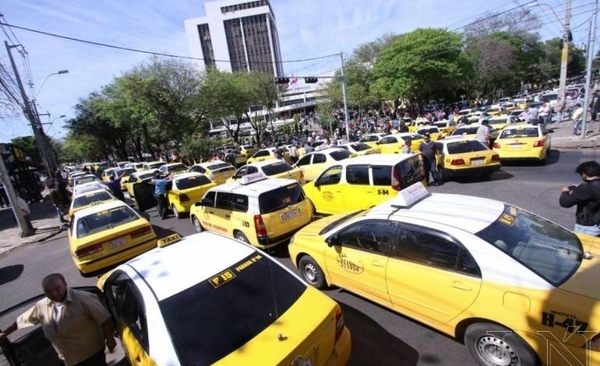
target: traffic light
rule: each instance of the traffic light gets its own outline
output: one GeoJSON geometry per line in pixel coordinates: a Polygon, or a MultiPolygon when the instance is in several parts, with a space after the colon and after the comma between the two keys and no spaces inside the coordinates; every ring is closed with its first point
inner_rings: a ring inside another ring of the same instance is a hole
{"type": "Polygon", "coordinates": [[[289,78],[285,77],[276,77],[275,79],[275,83],[278,84],[289,84],[290,80],[289,78]]]}
{"type": "Polygon", "coordinates": [[[315,77],[308,77],[304,79],[306,84],[311,83],[317,83],[318,81],[319,80],[315,77]]]}

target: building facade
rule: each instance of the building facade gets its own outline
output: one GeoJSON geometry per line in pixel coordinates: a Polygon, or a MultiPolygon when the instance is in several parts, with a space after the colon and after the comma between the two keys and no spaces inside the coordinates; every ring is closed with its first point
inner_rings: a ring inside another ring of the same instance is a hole
{"type": "Polygon", "coordinates": [[[281,60],[281,55],[275,17],[269,0],[244,1],[240,0],[219,0],[204,3],[205,17],[187,19],[184,23],[189,46],[192,57],[198,58],[196,64],[201,70],[211,66],[223,71],[233,72],[238,71],[249,71],[266,72],[276,77],[284,75],[281,60]]]}

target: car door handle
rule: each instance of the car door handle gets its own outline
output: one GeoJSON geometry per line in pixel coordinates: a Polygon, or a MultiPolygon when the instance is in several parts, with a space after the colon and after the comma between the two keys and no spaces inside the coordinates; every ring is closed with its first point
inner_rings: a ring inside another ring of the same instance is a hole
{"type": "Polygon", "coordinates": [[[230,215],[225,215],[226,218],[230,218],[230,215]]]}
{"type": "Polygon", "coordinates": [[[384,267],[385,265],[377,260],[373,260],[372,263],[373,266],[376,267],[384,267]]]}
{"type": "Polygon", "coordinates": [[[214,214],[214,212],[212,211],[208,211],[209,214],[214,214]]]}
{"type": "Polygon", "coordinates": [[[460,290],[468,291],[472,291],[472,287],[467,285],[460,281],[456,281],[452,282],[452,287],[453,287],[460,290]]]}

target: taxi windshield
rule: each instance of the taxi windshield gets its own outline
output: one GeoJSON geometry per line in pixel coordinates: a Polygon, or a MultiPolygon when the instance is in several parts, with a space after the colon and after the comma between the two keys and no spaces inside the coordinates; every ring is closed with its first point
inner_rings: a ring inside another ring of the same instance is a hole
{"type": "Polygon", "coordinates": [[[349,151],[345,150],[341,150],[337,151],[334,151],[330,153],[330,156],[336,161],[338,161],[349,158],[351,154],[349,151]]]}
{"type": "Polygon", "coordinates": [[[351,145],[354,150],[357,151],[362,151],[367,150],[371,148],[369,145],[362,143],[356,143],[351,145]]]}
{"type": "Polygon", "coordinates": [[[278,211],[284,208],[301,202],[305,200],[304,192],[299,184],[291,184],[284,187],[281,187],[264,193],[259,196],[260,214],[266,214],[278,211]]]}
{"type": "Polygon", "coordinates": [[[355,216],[362,215],[366,214],[366,210],[358,210],[360,211],[355,211],[348,214],[332,222],[323,228],[319,233],[319,235],[321,235],[325,234],[329,231],[344,223],[355,216]]]}
{"type": "Polygon", "coordinates": [[[246,344],[257,335],[273,324],[303,295],[307,287],[284,269],[267,258],[255,252],[214,277],[204,281],[159,302],[159,307],[170,334],[181,365],[211,365],[246,344]],[[224,282],[220,280],[227,273],[232,273],[232,277],[224,282]]]}
{"type": "Polygon", "coordinates": [[[263,166],[261,169],[265,175],[270,176],[289,171],[293,169],[293,167],[287,163],[285,162],[281,162],[279,163],[275,163],[263,166]]]}
{"type": "Polygon", "coordinates": [[[77,208],[89,205],[94,202],[104,201],[112,199],[111,195],[106,191],[102,191],[89,195],[84,195],[75,197],[73,201],[73,208],[77,208]]]}
{"type": "Polygon", "coordinates": [[[572,232],[543,218],[513,206],[506,204],[503,212],[497,220],[475,235],[495,246],[534,272],[554,286],[559,286],[570,278],[577,270],[582,260],[583,250],[582,245],[578,237],[572,232]]]}
{"type": "Polygon", "coordinates": [[[447,149],[449,154],[457,154],[473,152],[479,151],[490,150],[486,146],[477,140],[461,140],[459,141],[447,143],[447,149]]]}
{"type": "Polygon", "coordinates": [[[120,206],[112,209],[91,214],[80,218],[77,222],[76,233],[77,231],[77,238],[81,238],[109,229],[137,220],[138,217],[131,208],[124,206],[120,206]]]}
{"type": "Polygon", "coordinates": [[[230,164],[226,163],[215,163],[217,164],[208,165],[207,168],[214,172],[215,171],[217,170],[222,171],[231,171],[235,169],[230,164]]]}

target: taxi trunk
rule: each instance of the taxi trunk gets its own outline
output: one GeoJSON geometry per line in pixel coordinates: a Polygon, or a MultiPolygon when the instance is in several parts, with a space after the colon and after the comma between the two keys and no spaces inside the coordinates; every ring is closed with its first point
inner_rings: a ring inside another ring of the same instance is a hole
{"type": "Polygon", "coordinates": [[[76,264],[82,274],[86,276],[92,276],[101,271],[107,267],[118,264],[126,260],[136,256],[156,246],[156,235],[151,225],[144,219],[141,219],[113,228],[107,238],[107,231],[102,231],[71,242],[71,253],[76,264]]]}

